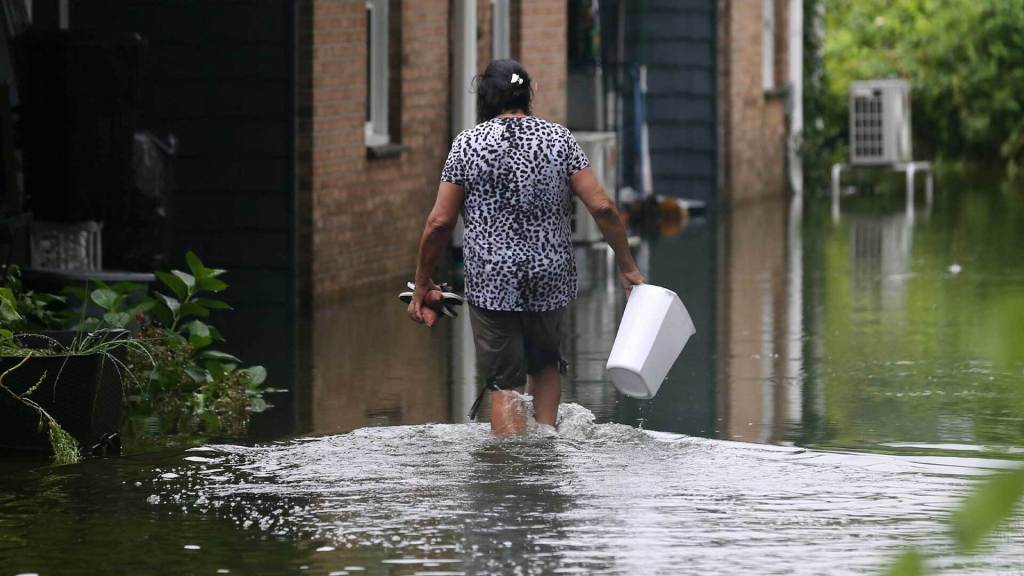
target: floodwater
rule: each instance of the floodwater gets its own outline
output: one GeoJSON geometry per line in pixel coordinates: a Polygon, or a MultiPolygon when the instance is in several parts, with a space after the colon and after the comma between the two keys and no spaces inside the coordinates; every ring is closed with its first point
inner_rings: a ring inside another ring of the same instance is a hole
{"type": "Polygon", "coordinates": [[[698,330],[654,401],[620,397],[602,372],[624,302],[603,250],[579,248],[582,294],[569,313],[564,353],[570,363],[557,434],[535,429],[523,438],[499,439],[465,417],[477,389],[467,317],[427,330],[410,324],[397,300],[382,294],[318,309],[312,321],[312,375],[292,392],[297,430],[259,430],[260,437],[280,436],[254,445],[213,445],[54,467],[33,458],[0,463],[0,573],[247,574],[858,574],[878,570],[908,545],[932,555],[931,566],[948,575],[1024,572],[1024,527],[1019,519],[998,533],[981,556],[954,555],[946,518],[975,478],[1024,458],[1024,246],[1024,195],[1016,191],[949,180],[937,181],[934,206],[920,202],[911,215],[894,192],[844,199],[838,219],[824,202],[750,204],[717,219],[693,219],[677,236],[646,239],[638,248],[638,260],[651,282],[676,290],[687,304],[698,330]]]}

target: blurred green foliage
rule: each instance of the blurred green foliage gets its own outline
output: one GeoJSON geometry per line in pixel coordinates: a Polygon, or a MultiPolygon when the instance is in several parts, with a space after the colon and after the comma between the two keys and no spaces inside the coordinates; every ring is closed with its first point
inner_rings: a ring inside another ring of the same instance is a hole
{"type": "Polygon", "coordinates": [[[959,549],[964,552],[975,552],[983,540],[1010,520],[1018,504],[1024,495],[1024,467],[1006,472],[995,474],[979,485],[954,514],[952,518],[952,530],[959,549]]]}
{"type": "Polygon", "coordinates": [[[851,81],[895,77],[907,79],[912,87],[915,156],[922,158],[967,159],[984,163],[995,161],[1017,172],[1024,163],[1024,51],[1024,0],[810,0],[807,5],[805,81],[808,124],[805,149],[814,159],[844,157],[847,138],[848,91],[851,81]],[[823,10],[824,30],[819,29],[823,10]]]}
{"type": "MultiPolygon", "coordinates": [[[[991,539],[997,530],[1009,523],[1024,497],[1024,467],[994,474],[978,484],[967,498],[963,500],[951,518],[951,529],[953,538],[959,552],[966,554],[974,554],[979,552],[984,542],[991,539]]],[[[894,561],[886,572],[886,576],[918,576],[928,573],[924,563],[922,553],[915,549],[908,549],[894,561]]]]}

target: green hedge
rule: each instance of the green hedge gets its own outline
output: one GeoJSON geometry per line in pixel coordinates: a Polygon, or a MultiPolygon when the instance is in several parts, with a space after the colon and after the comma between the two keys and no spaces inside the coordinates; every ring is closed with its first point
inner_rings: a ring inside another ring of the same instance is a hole
{"type": "Polygon", "coordinates": [[[915,156],[920,158],[959,159],[998,163],[1015,171],[1024,164],[1024,0],[809,0],[807,4],[808,100],[808,153],[827,156],[842,155],[847,139],[847,100],[850,83],[855,80],[894,77],[910,80],[912,87],[915,156]],[[824,8],[824,37],[815,37],[814,20],[820,6],[824,8]]]}

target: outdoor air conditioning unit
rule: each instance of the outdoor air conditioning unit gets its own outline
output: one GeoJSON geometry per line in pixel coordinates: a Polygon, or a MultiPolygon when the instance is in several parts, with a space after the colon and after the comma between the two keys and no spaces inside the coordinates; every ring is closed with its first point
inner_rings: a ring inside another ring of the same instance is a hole
{"type": "MultiPolygon", "coordinates": [[[[606,192],[613,196],[616,184],[616,140],[614,132],[576,132],[575,137],[589,160],[596,177],[606,192]]],[[[582,201],[574,197],[575,208],[572,223],[572,241],[579,243],[593,243],[601,241],[603,237],[598,227],[582,201]]]]}
{"type": "Polygon", "coordinates": [[[907,81],[892,79],[880,80],[858,81],[851,83],[849,101],[850,145],[850,163],[855,166],[904,164],[912,162],[910,86],[907,81]]]}

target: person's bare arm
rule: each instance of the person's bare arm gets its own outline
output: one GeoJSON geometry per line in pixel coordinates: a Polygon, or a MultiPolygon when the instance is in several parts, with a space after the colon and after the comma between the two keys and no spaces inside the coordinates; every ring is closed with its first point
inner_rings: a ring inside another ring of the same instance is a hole
{"type": "Polygon", "coordinates": [[[594,218],[605,240],[614,250],[622,284],[628,297],[632,286],[643,283],[647,280],[639,271],[629,249],[626,231],[614,202],[610,199],[597,180],[591,168],[587,167],[577,172],[571,177],[570,182],[573,190],[594,218]]]}
{"type": "Polygon", "coordinates": [[[424,296],[435,285],[431,277],[446,248],[455,225],[464,200],[464,191],[462,187],[449,182],[440,182],[435,204],[427,219],[421,239],[418,253],[414,295],[408,307],[408,313],[411,319],[417,322],[423,322],[420,312],[424,296]]]}

